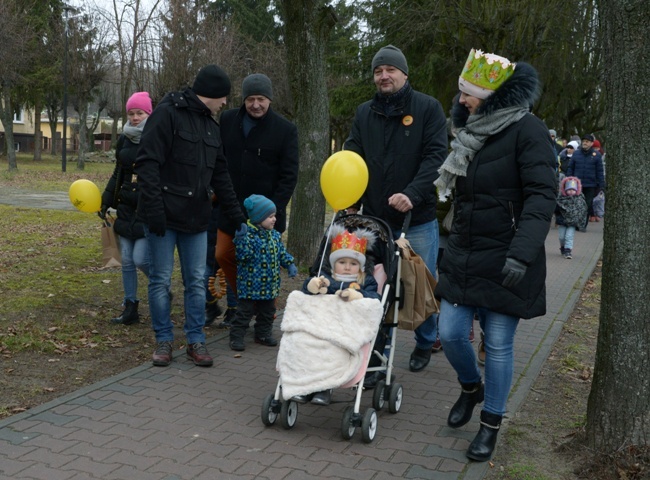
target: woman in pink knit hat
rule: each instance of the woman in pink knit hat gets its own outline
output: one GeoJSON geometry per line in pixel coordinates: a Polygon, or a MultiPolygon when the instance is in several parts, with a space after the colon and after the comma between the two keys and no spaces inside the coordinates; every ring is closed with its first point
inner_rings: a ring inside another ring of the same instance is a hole
{"type": "Polygon", "coordinates": [[[102,204],[99,216],[104,219],[109,208],[117,209],[117,218],[114,225],[114,230],[119,236],[122,261],[122,275],[124,294],[122,305],[124,309],[121,315],[110,320],[115,324],[131,325],[139,322],[137,290],[138,285],[137,270],[142,271],[148,278],[149,270],[149,254],[142,222],[136,219],[136,213],[138,197],[138,186],[134,168],[136,154],[145,123],[152,111],[152,102],[148,92],[136,92],[126,102],[127,117],[128,119],[118,140],[116,148],[116,163],[115,168],[102,196],[102,204]]]}

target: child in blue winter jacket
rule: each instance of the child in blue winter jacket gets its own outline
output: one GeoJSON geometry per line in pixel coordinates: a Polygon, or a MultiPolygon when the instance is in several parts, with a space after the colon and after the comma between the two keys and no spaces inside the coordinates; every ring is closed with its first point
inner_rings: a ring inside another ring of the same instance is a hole
{"type": "Polygon", "coordinates": [[[555,211],[558,228],[561,254],[567,259],[572,259],[573,242],[576,229],[581,227],[585,224],[588,210],[584,195],[583,194],[580,180],[576,177],[565,177],[561,183],[555,211]]]}
{"type": "Polygon", "coordinates": [[[249,218],[247,224],[242,224],[235,234],[234,241],[237,264],[237,282],[238,304],[237,313],[230,328],[230,349],[237,351],[245,350],[244,337],[252,316],[256,315],[255,330],[255,342],[268,346],[277,346],[277,341],[272,335],[272,327],[276,311],[275,300],[280,294],[280,267],[287,268],[289,277],[296,277],[297,271],[293,256],[289,254],[281,240],[281,234],[274,229],[276,218],[276,206],[272,201],[261,195],[251,195],[243,202],[249,218]]]}

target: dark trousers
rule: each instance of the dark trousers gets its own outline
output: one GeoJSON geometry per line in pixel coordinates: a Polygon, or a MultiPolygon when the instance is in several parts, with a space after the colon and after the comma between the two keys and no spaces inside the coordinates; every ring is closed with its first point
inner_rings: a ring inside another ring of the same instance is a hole
{"type": "Polygon", "coordinates": [[[582,192],[585,198],[587,204],[588,210],[587,218],[585,224],[585,229],[589,221],[589,217],[594,216],[593,204],[593,200],[595,196],[597,191],[597,187],[583,187],[582,192]]]}
{"type": "Polygon", "coordinates": [[[239,298],[237,312],[233,320],[230,329],[230,339],[243,339],[252,318],[255,314],[256,320],[254,327],[255,337],[262,338],[271,336],[274,317],[276,312],[275,303],[275,299],[267,300],[252,300],[239,298]]]}

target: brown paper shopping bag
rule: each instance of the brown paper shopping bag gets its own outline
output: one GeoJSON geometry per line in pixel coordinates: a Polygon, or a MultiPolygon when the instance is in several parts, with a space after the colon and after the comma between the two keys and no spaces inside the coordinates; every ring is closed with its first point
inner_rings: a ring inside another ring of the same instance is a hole
{"type": "MultiPolygon", "coordinates": [[[[398,311],[398,328],[406,330],[416,330],[431,314],[439,312],[439,306],[434,296],[434,290],[437,282],[420,256],[415,253],[406,239],[400,239],[396,242],[400,248],[402,258],[400,272],[401,279],[400,292],[400,305],[398,311]]],[[[387,316],[392,317],[392,308],[387,316]]]]}
{"type": "Polygon", "coordinates": [[[112,216],[106,214],[106,218],[103,221],[101,230],[102,252],[102,268],[119,267],[121,266],[121,256],[118,237],[113,228],[114,220],[112,216]]]}

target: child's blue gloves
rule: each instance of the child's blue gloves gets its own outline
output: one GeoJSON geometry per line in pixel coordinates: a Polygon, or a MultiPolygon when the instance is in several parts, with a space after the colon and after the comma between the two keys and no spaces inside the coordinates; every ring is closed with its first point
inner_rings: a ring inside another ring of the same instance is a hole
{"type": "Polygon", "coordinates": [[[246,235],[247,233],[247,225],[246,223],[242,223],[240,227],[235,233],[235,237],[240,238],[246,235]]]}
{"type": "Polygon", "coordinates": [[[289,278],[292,278],[296,276],[298,272],[298,270],[295,264],[290,264],[287,269],[289,278]]]}

